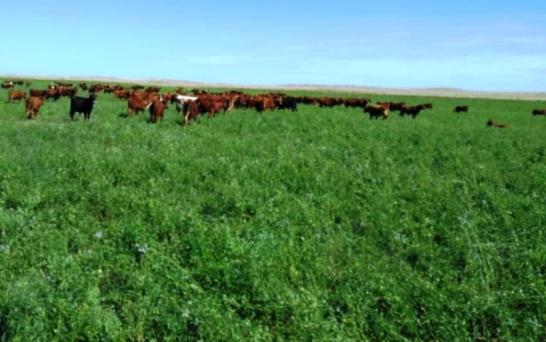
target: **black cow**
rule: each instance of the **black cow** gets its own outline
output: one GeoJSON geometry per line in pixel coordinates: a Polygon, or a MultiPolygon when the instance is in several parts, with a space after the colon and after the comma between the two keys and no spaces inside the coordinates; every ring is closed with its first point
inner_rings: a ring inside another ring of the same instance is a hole
{"type": "Polygon", "coordinates": [[[87,98],[76,96],[71,96],[70,111],[70,117],[73,121],[75,113],[84,113],[84,119],[89,120],[94,103],[96,99],[96,95],[92,92],[88,99],[87,98]]]}
{"type": "Polygon", "coordinates": [[[281,98],[283,100],[278,103],[278,105],[277,109],[282,110],[290,110],[294,112],[298,111],[297,104],[298,103],[297,98],[286,96],[281,98]]]}
{"type": "Polygon", "coordinates": [[[453,112],[458,113],[463,113],[461,112],[467,113],[469,110],[469,106],[465,105],[466,106],[456,106],[453,111],[453,112]]]}

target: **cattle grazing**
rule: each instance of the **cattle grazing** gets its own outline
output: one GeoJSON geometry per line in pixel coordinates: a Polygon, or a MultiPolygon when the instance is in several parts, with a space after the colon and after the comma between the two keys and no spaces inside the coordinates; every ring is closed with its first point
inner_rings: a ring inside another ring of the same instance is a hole
{"type": "Polygon", "coordinates": [[[317,102],[321,108],[330,107],[334,107],[334,106],[343,104],[343,101],[339,99],[328,97],[322,97],[324,98],[319,98],[317,102]]]}
{"type": "Polygon", "coordinates": [[[16,85],[23,85],[24,83],[24,81],[22,80],[13,80],[12,82],[16,85]]]}
{"type": "Polygon", "coordinates": [[[219,98],[210,96],[203,96],[198,99],[199,112],[203,114],[207,113],[209,117],[214,117],[218,113],[227,109],[226,104],[223,98],[219,98]]]}
{"type": "Polygon", "coordinates": [[[67,83],[60,81],[58,81],[56,82],[59,87],[73,87],[73,84],[71,83],[67,83]]]}
{"type": "Polygon", "coordinates": [[[1,88],[7,89],[12,88],[13,88],[15,84],[14,83],[13,81],[5,81],[1,84],[1,88]]]}
{"type": "Polygon", "coordinates": [[[532,116],[546,116],[546,109],[534,109],[532,114],[534,115],[532,116]]]}
{"type": "Polygon", "coordinates": [[[48,94],[48,90],[39,90],[31,89],[29,92],[30,96],[37,97],[39,97],[46,98],[48,94]]]}
{"type": "Polygon", "coordinates": [[[456,106],[453,111],[453,112],[458,113],[463,113],[463,112],[465,113],[469,112],[469,106],[467,105],[463,106],[456,106]]]}
{"type": "Polygon", "coordinates": [[[12,103],[13,102],[22,100],[26,99],[26,95],[24,92],[16,90],[10,90],[8,94],[8,103],[12,103]]]}
{"type": "Polygon", "coordinates": [[[426,103],[422,105],[424,109],[433,109],[433,104],[431,103],[426,103]]]}
{"type": "Polygon", "coordinates": [[[267,95],[262,95],[260,96],[256,96],[250,99],[249,104],[253,106],[257,112],[261,113],[269,110],[273,111],[276,107],[275,99],[273,96],[267,95]]]}
{"type": "Polygon", "coordinates": [[[406,116],[404,115],[410,116],[414,119],[419,115],[421,111],[425,109],[425,106],[423,105],[411,106],[407,106],[405,105],[400,108],[400,116],[406,116]]]}
{"type": "Polygon", "coordinates": [[[308,96],[303,96],[298,98],[298,102],[302,104],[310,105],[314,105],[318,103],[318,99],[314,97],[308,96]]]}
{"type": "Polygon", "coordinates": [[[207,90],[195,89],[191,89],[193,90],[189,91],[195,95],[204,95],[209,93],[209,91],[207,90]]]}
{"type": "Polygon", "coordinates": [[[89,87],[88,87],[87,83],[80,83],[79,85],[80,89],[86,91],[84,90],[88,90],[89,87]]]}
{"type": "Polygon", "coordinates": [[[130,96],[128,100],[128,116],[132,116],[140,112],[143,112],[148,109],[153,99],[151,99],[149,94],[144,92],[133,92],[130,96]]]}
{"type": "Polygon", "coordinates": [[[191,100],[184,103],[184,109],[183,107],[184,113],[184,122],[185,126],[188,126],[190,120],[196,119],[199,115],[200,114],[199,105],[196,101],[191,101],[191,100]]]}
{"type": "Polygon", "coordinates": [[[113,93],[116,98],[121,99],[127,99],[129,98],[131,94],[130,91],[122,90],[114,90],[113,93]]]}
{"type": "Polygon", "coordinates": [[[297,105],[298,103],[298,99],[293,97],[288,96],[284,96],[279,98],[279,100],[277,104],[277,109],[280,110],[290,110],[294,112],[298,111],[297,105]]]}
{"type": "Polygon", "coordinates": [[[383,120],[389,119],[388,118],[390,110],[390,109],[388,105],[369,105],[364,108],[364,113],[368,113],[371,120],[372,119],[376,119],[383,118],[383,120]]]}
{"type": "Polygon", "coordinates": [[[369,101],[370,100],[364,99],[345,99],[343,100],[342,101],[346,108],[351,108],[349,107],[358,108],[365,108],[367,105],[369,101]]]}
{"type": "Polygon", "coordinates": [[[34,119],[37,115],[40,109],[43,104],[43,97],[38,97],[32,96],[26,99],[26,111],[27,119],[34,119]]]}
{"type": "Polygon", "coordinates": [[[102,92],[104,90],[105,86],[101,84],[94,84],[89,87],[89,92],[94,93],[102,92]]]}
{"type": "Polygon", "coordinates": [[[130,87],[132,88],[130,89],[137,91],[135,90],[140,90],[144,89],[144,86],[138,85],[134,85],[130,87]]]}
{"type": "Polygon", "coordinates": [[[61,96],[61,95],[58,88],[56,86],[55,88],[51,88],[47,90],[46,99],[52,99],[55,101],[57,101],[61,96]]]}
{"type": "Polygon", "coordinates": [[[160,88],[159,87],[155,87],[149,86],[151,87],[148,87],[144,90],[147,92],[151,93],[156,92],[160,92],[160,88]]]}
{"type": "Polygon", "coordinates": [[[96,95],[92,93],[88,98],[75,96],[71,96],[70,109],[70,116],[71,120],[74,120],[74,114],[79,113],[84,114],[84,119],[89,121],[96,97],[96,95]]]}
{"type": "Polygon", "coordinates": [[[185,106],[185,103],[190,102],[194,102],[198,100],[198,97],[187,96],[183,95],[178,95],[171,99],[171,102],[175,102],[176,104],[176,111],[179,112],[183,111],[185,106]]]}
{"type": "Polygon", "coordinates": [[[160,99],[154,100],[151,105],[149,109],[150,115],[150,121],[151,123],[155,123],[159,120],[163,120],[165,110],[167,107],[165,100],[165,99],[161,98],[160,99]]]}
{"type": "Polygon", "coordinates": [[[392,111],[398,111],[403,110],[401,109],[407,105],[403,102],[378,102],[377,105],[385,107],[386,106],[388,106],[389,110],[392,111]]]}
{"type": "Polygon", "coordinates": [[[489,119],[486,125],[487,127],[504,128],[508,128],[508,125],[501,123],[499,123],[492,119],[489,119]]]}

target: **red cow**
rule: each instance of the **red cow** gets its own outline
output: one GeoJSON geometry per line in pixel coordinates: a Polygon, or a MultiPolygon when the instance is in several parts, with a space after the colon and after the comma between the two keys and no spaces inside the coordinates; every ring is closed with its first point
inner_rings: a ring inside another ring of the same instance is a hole
{"type": "Polygon", "coordinates": [[[147,94],[148,93],[141,94],[136,92],[132,94],[131,95],[128,100],[128,116],[132,116],[139,112],[144,112],[148,107],[152,101],[147,94]]]}
{"type": "Polygon", "coordinates": [[[400,112],[400,116],[406,116],[404,115],[411,116],[414,120],[420,113],[420,112],[424,110],[425,109],[425,105],[410,106],[407,106],[405,105],[401,107],[400,112]]]}
{"type": "Polygon", "coordinates": [[[333,107],[337,105],[341,105],[342,104],[342,100],[337,99],[328,97],[318,98],[318,103],[320,107],[333,107]]]}
{"type": "Polygon", "coordinates": [[[164,99],[159,99],[153,101],[149,109],[150,113],[150,121],[151,123],[155,123],[159,120],[157,119],[163,120],[165,110],[167,107],[166,103],[164,99]]]}
{"type": "Polygon", "coordinates": [[[18,101],[26,99],[26,95],[24,92],[16,90],[10,90],[8,94],[8,103],[15,102],[13,101],[18,101]]]}
{"type": "Polygon", "coordinates": [[[388,103],[387,105],[368,105],[368,106],[364,108],[364,113],[368,113],[371,120],[372,119],[376,119],[383,118],[384,120],[388,119],[389,114],[390,110],[388,103]]]}
{"type": "Polygon", "coordinates": [[[40,97],[44,98],[47,97],[48,94],[48,90],[38,90],[32,89],[29,91],[30,95],[31,96],[36,97],[40,97]]]}
{"type": "Polygon", "coordinates": [[[369,101],[366,99],[344,99],[342,100],[346,108],[352,107],[355,108],[365,108],[367,105],[369,101]]]}
{"type": "Polygon", "coordinates": [[[26,114],[28,119],[34,119],[37,115],[40,109],[43,104],[43,99],[40,97],[30,96],[26,101],[26,114]]]}

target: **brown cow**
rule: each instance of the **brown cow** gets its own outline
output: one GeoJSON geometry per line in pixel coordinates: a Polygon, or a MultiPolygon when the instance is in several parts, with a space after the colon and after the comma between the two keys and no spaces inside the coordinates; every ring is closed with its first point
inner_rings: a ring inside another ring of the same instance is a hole
{"type": "Polygon", "coordinates": [[[48,90],[39,90],[31,89],[29,92],[30,96],[35,97],[41,97],[43,98],[47,97],[48,94],[48,90]]]}
{"type": "Polygon", "coordinates": [[[131,94],[129,91],[125,90],[114,90],[113,93],[116,98],[121,99],[127,99],[129,98],[131,94]]]}
{"type": "Polygon", "coordinates": [[[492,119],[491,119],[486,123],[487,127],[504,128],[508,128],[508,125],[501,123],[499,123],[492,119]]]}
{"type": "Polygon", "coordinates": [[[367,105],[369,101],[366,99],[344,99],[342,100],[346,108],[352,107],[355,108],[365,108],[367,105]]]}
{"type": "Polygon", "coordinates": [[[328,97],[322,97],[324,98],[319,98],[317,102],[318,102],[319,106],[323,108],[326,107],[333,107],[337,105],[341,105],[343,101],[339,99],[328,97]]]}
{"type": "Polygon", "coordinates": [[[22,100],[26,99],[26,95],[24,92],[16,90],[10,90],[8,94],[8,103],[12,103],[13,102],[22,100]]]}
{"type": "Polygon", "coordinates": [[[160,88],[158,87],[154,87],[150,86],[146,88],[146,92],[152,93],[155,92],[160,92],[160,88]]]}
{"type": "Polygon", "coordinates": [[[105,88],[104,85],[100,84],[94,84],[89,87],[89,92],[96,93],[102,92],[104,89],[105,88]]]}
{"type": "Polygon", "coordinates": [[[200,114],[199,104],[195,101],[188,101],[184,103],[184,122],[185,126],[189,125],[190,120],[196,119],[200,114]]]}
{"type": "Polygon", "coordinates": [[[131,94],[128,100],[128,116],[133,116],[139,112],[143,112],[148,109],[149,106],[153,100],[147,93],[141,93],[135,92],[131,94]]]}
{"type": "Polygon", "coordinates": [[[34,119],[37,115],[40,109],[43,104],[43,98],[39,97],[31,96],[26,101],[26,111],[27,119],[34,119]]]}
{"type": "Polygon", "coordinates": [[[409,106],[404,105],[404,106],[401,107],[400,112],[400,116],[406,116],[404,115],[410,116],[414,119],[419,115],[421,111],[425,109],[425,105],[409,106]]]}
{"type": "Polygon", "coordinates": [[[308,96],[303,96],[298,98],[298,102],[304,104],[309,105],[313,105],[318,104],[318,99],[314,97],[308,96]]]}
{"type": "Polygon", "coordinates": [[[534,109],[532,114],[534,115],[532,116],[546,116],[546,109],[534,109]]]}
{"type": "Polygon", "coordinates": [[[364,113],[368,113],[371,120],[372,119],[376,119],[383,118],[383,120],[389,119],[388,118],[390,110],[388,103],[387,105],[368,105],[368,106],[364,108],[364,113]]]}
{"type": "Polygon", "coordinates": [[[406,103],[402,102],[378,102],[377,105],[384,107],[388,107],[390,111],[398,111],[402,110],[403,107],[406,106],[406,103]]]}
{"type": "Polygon", "coordinates": [[[150,121],[151,123],[155,123],[159,120],[157,119],[163,120],[165,110],[167,109],[167,105],[165,99],[161,98],[160,99],[154,100],[151,105],[149,109],[150,115],[150,121]]]}
{"type": "Polygon", "coordinates": [[[202,96],[197,100],[199,108],[199,112],[203,114],[207,113],[211,117],[215,116],[218,113],[226,110],[225,100],[223,98],[219,98],[210,96],[202,96]]]}

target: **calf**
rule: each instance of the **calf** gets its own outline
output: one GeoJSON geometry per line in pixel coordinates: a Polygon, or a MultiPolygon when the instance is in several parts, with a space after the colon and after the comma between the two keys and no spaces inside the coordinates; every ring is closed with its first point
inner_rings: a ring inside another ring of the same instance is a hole
{"type": "Polygon", "coordinates": [[[70,111],[70,117],[73,121],[75,113],[84,113],[84,120],[89,120],[96,98],[96,95],[92,93],[88,98],[81,97],[75,96],[71,96],[70,111]]]}
{"type": "Polygon", "coordinates": [[[155,100],[153,101],[149,109],[150,115],[150,121],[151,123],[155,123],[159,120],[157,119],[163,120],[165,110],[167,106],[163,99],[159,98],[161,99],[155,100]]]}
{"type": "Polygon", "coordinates": [[[466,113],[469,112],[469,106],[465,105],[466,106],[456,106],[453,111],[453,112],[458,113],[464,113],[462,112],[466,113]]]}
{"type": "Polygon", "coordinates": [[[16,90],[10,90],[8,94],[8,103],[9,103],[26,99],[26,95],[24,92],[16,90]]]}
{"type": "Polygon", "coordinates": [[[26,111],[27,119],[34,119],[37,115],[40,109],[43,104],[43,98],[34,96],[32,96],[26,99],[26,111]]]}
{"type": "Polygon", "coordinates": [[[532,116],[546,116],[546,109],[534,109],[532,114],[534,115],[532,116]]]}
{"type": "Polygon", "coordinates": [[[508,128],[508,125],[501,123],[499,123],[492,119],[491,119],[487,122],[486,126],[488,127],[503,128],[508,128]]]}

